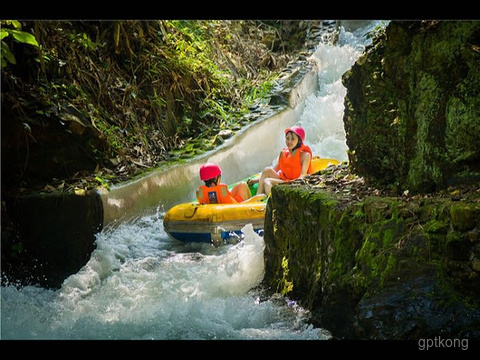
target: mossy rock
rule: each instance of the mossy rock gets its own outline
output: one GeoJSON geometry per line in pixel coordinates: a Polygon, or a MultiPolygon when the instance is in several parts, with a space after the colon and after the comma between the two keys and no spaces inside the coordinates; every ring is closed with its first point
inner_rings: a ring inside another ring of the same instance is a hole
{"type": "Polygon", "coordinates": [[[442,326],[448,327],[450,332],[457,335],[465,332],[454,322],[457,314],[469,314],[471,321],[464,323],[466,329],[480,319],[480,305],[475,296],[479,290],[480,246],[478,206],[475,202],[455,202],[445,197],[413,198],[369,196],[347,202],[337,193],[324,189],[283,184],[273,188],[267,207],[265,222],[265,286],[296,300],[311,312],[318,323],[340,337],[353,338],[385,338],[406,339],[439,331],[442,326]],[[382,297],[398,306],[411,306],[401,314],[411,324],[398,324],[389,330],[395,317],[395,308],[379,310],[382,297]],[[421,284],[414,292],[419,305],[415,308],[409,289],[416,284],[421,284]],[[442,311],[448,313],[437,323],[432,323],[427,317],[439,316],[442,311]],[[376,313],[377,319],[365,319],[367,308],[376,313]],[[386,327],[381,331],[370,323],[375,320],[386,327]],[[446,304],[444,298],[456,300],[446,304]],[[391,297],[397,291],[399,295],[391,297]]]}
{"type": "Polygon", "coordinates": [[[393,186],[399,193],[408,190],[412,193],[432,192],[449,186],[478,181],[480,177],[480,122],[480,54],[479,49],[480,21],[391,21],[383,35],[374,41],[365,53],[343,77],[343,83],[347,89],[344,118],[350,163],[354,172],[374,186],[393,186]]]}

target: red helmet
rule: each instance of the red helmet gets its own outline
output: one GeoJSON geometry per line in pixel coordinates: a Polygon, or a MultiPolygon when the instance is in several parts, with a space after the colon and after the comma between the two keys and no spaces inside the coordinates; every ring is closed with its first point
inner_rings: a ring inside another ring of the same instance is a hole
{"type": "Polygon", "coordinates": [[[204,181],[214,178],[221,174],[221,170],[219,166],[213,163],[206,163],[200,167],[200,178],[203,182],[204,181]]]}
{"type": "Polygon", "coordinates": [[[305,132],[303,128],[299,126],[293,126],[289,128],[288,127],[285,131],[285,135],[286,134],[291,131],[298,135],[303,142],[305,139],[305,132]]]}

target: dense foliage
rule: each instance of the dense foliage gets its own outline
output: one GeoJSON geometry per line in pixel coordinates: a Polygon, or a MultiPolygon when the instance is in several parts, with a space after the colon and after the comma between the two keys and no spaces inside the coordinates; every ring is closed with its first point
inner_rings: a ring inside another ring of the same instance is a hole
{"type": "Polygon", "coordinates": [[[2,187],[24,191],[36,186],[43,190],[47,182],[51,189],[68,189],[69,184],[87,176],[94,176],[100,181],[118,181],[172,159],[191,156],[217,145],[216,135],[223,129],[237,129],[242,126],[242,117],[254,104],[267,99],[278,71],[285,67],[293,54],[303,46],[304,38],[293,42],[282,37],[283,21],[241,21],[153,20],[149,21],[32,21],[22,22],[2,21],[2,34],[11,34],[15,31],[34,37],[35,44],[10,36],[2,36],[2,48],[8,48],[6,61],[2,60],[2,187]]]}

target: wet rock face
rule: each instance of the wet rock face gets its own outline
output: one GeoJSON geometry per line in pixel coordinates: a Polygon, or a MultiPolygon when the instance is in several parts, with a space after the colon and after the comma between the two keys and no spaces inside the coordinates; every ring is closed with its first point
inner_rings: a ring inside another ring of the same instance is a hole
{"type": "Polygon", "coordinates": [[[458,303],[453,303],[436,289],[434,274],[427,275],[403,282],[394,287],[383,289],[376,295],[362,299],[357,306],[356,322],[353,327],[359,336],[366,336],[377,339],[411,339],[432,338],[442,333],[452,338],[478,339],[479,334],[478,325],[480,321],[480,311],[473,311],[458,303]]]}
{"type": "Polygon", "coordinates": [[[392,21],[381,35],[343,78],[343,82],[347,90],[344,119],[350,163],[354,172],[364,177],[367,182],[382,186],[391,185],[401,191],[428,192],[463,183],[479,182],[480,176],[480,75],[480,21],[410,21],[404,22],[392,21]]]}
{"type": "Polygon", "coordinates": [[[78,195],[57,193],[47,194],[37,194],[16,198],[2,198],[1,256],[2,264],[1,280],[2,284],[20,286],[32,285],[55,289],[60,288],[64,280],[69,276],[77,272],[89,261],[91,253],[96,247],[96,234],[102,230],[103,224],[103,204],[99,193],[95,191],[88,191],[78,195]],[[11,210],[8,214],[4,213],[4,206],[11,210]]]}
{"type": "Polygon", "coordinates": [[[396,196],[391,192],[368,186],[361,177],[351,174],[344,164],[314,175],[274,187],[267,206],[265,221],[265,284],[273,290],[296,300],[311,312],[314,321],[331,332],[335,337],[349,339],[417,339],[441,334],[453,337],[480,338],[480,305],[478,301],[480,290],[480,238],[477,233],[480,226],[480,192],[474,187],[451,189],[428,195],[408,195],[396,196]]]}

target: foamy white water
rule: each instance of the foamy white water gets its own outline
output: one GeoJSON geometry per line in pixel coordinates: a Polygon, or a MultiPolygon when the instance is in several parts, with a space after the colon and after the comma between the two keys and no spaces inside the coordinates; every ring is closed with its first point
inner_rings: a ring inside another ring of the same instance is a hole
{"type": "Polygon", "coordinates": [[[373,21],[367,26],[357,30],[353,33],[341,29],[337,45],[320,44],[313,55],[313,59],[318,63],[319,71],[318,80],[319,88],[318,92],[307,97],[303,114],[299,123],[306,131],[306,141],[311,147],[313,153],[325,158],[332,158],[342,161],[348,161],[345,130],[343,122],[344,108],[344,100],[346,93],[346,88],[342,85],[341,77],[355,62],[362,53],[366,46],[371,42],[365,35],[372,31],[378,26],[385,26],[387,22],[373,21]]]}
{"type": "MultiPolygon", "coordinates": [[[[59,290],[51,290],[30,286],[18,289],[13,286],[1,286],[1,339],[206,339],[279,339],[324,340],[330,338],[330,333],[309,324],[308,313],[293,301],[276,296],[265,298],[257,288],[264,276],[263,238],[252,231],[251,224],[244,228],[244,240],[238,244],[215,248],[207,244],[186,244],[167,238],[162,225],[163,214],[159,212],[104,231],[97,236],[96,249],[85,267],[67,279],[59,290]]],[[[355,33],[341,32],[338,46],[320,45],[314,54],[320,67],[318,92],[307,99],[301,122],[307,132],[307,141],[315,154],[345,160],[347,150],[343,125],[343,100],[346,92],[340,80],[343,73],[356,61],[368,40],[362,35],[376,26],[377,22],[369,28],[361,29],[355,33]]]]}
{"type": "Polygon", "coordinates": [[[251,225],[246,225],[244,229],[245,239],[238,244],[215,249],[207,244],[185,244],[166,238],[160,216],[146,216],[136,223],[123,225],[113,231],[100,234],[97,241],[97,247],[87,265],[78,273],[69,277],[58,291],[47,290],[36,287],[28,287],[18,290],[11,286],[2,288],[2,339],[245,339],[325,339],[329,334],[306,323],[306,313],[294,304],[281,299],[260,301],[260,295],[249,291],[258,285],[263,278],[264,268],[263,252],[264,246],[263,238],[255,233],[251,225]]]}

